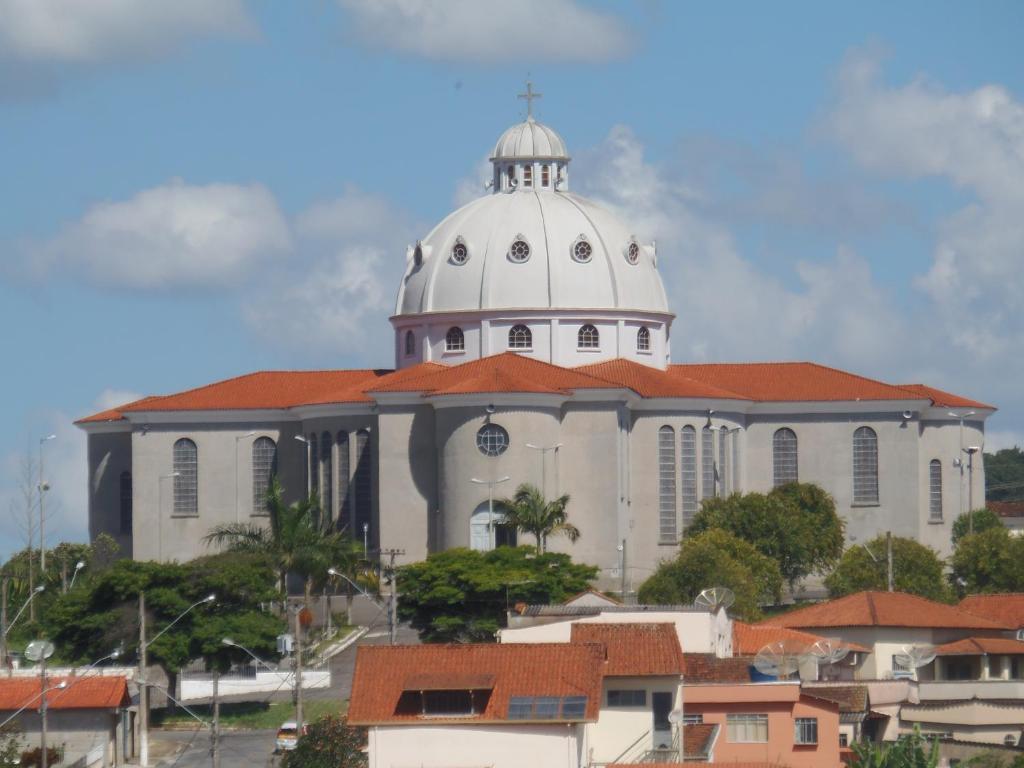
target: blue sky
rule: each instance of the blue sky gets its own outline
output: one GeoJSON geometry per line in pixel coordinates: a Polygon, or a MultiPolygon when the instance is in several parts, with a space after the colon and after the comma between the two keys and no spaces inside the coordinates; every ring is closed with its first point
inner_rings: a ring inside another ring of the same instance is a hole
{"type": "Polygon", "coordinates": [[[483,164],[496,136],[525,112],[517,96],[529,76],[544,95],[535,111],[564,136],[574,156],[573,187],[618,208],[645,236],[657,238],[667,286],[678,316],[673,335],[675,360],[813,359],[892,382],[922,381],[999,405],[989,424],[989,447],[1010,446],[1024,437],[1024,278],[1019,267],[1024,260],[1024,73],[1017,36],[1024,20],[1021,3],[639,3],[318,0],[302,3],[189,0],[155,5],[122,0],[0,0],[0,315],[5,323],[0,476],[0,557],[21,545],[17,488],[20,461],[45,433],[55,525],[51,541],[86,536],[84,442],[71,420],[135,394],[169,392],[255,369],[388,365],[388,316],[408,244],[458,203],[482,192],[483,164]]]}

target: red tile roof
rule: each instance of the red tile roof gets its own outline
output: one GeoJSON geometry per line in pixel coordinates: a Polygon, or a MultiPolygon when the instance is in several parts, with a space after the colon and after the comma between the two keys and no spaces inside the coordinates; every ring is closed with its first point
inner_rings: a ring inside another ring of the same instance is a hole
{"type": "Polygon", "coordinates": [[[922,384],[904,384],[898,386],[920,396],[931,400],[933,405],[937,407],[970,408],[994,409],[994,406],[972,400],[950,393],[922,384]]]}
{"type": "Polygon", "coordinates": [[[550,643],[546,644],[489,644],[390,646],[359,646],[357,653],[347,722],[353,725],[367,725],[389,722],[416,722],[427,724],[458,722],[464,724],[507,720],[510,699],[514,696],[588,697],[583,721],[596,721],[601,702],[601,686],[604,649],[600,645],[577,643],[550,643]],[[431,685],[439,685],[445,677],[488,676],[494,680],[485,710],[479,715],[453,718],[396,714],[396,708],[403,692],[423,674],[425,670],[437,678],[431,685]]]}
{"type": "Polygon", "coordinates": [[[594,643],[602,645],[606,649],[607,663],[603,673],[607,676],[680,675],[683,670],[683,657],[675,627],[670,623],[577,623],[572,624],[570,643],[594,643]]]}
{"type": "Polygon", "coordinates": [[[1024,655],[1024,642],[1009,638],[985,637],[971,637],[939,646],[936,650],[938,656],[975,655],[1024,655]]]}
{"type": "Polygon", "coordinates": [[[986,507],[1001,517],[1024,517],[1024,501],[986,501],[986,507]]]}
{"type": "MultiPolygon", "coordinates": [[[[47,705],[49,709],[59,710],[82,709],[110,709],[128,705],[130,701],[126,678],[121,676],[97,676],[84,677],[47,677],[47,705]],[[67,686],[62,689],[55,688],[63,681],[67,686]]],[[[14,711],[22,707],[38,708],[41,698],[41,677],[12,677],[0,679],[0,711],[14,711]]]]}
{"type": "Polygon", "coordinates": [[[748,400],[747,397],[707,382],[692,380],[677,370],[678,366],[672,366],[668,371],[661,371],[623,358],[585,366],[575,369],[630,390],[645,398],[706,398],[748,400]]]}
{"type": "Polygon", "coordinates": [[[959,604],[959,608],[972,614],[996,622],[1008,624],[1011,629],[1017,629],[1024,628],[1024,593],[1007,593],[1003,594],[971,595],[964,598],[959,604]]]}
{"type": "Polygon", "coordinates": [[[684,653],[684,681],[689,684],[708,683],[751,683],[750,671],[751,659],[742,657],[718,658],[714,654],[696,653],[684,653]]]}
{"type": "Polygon", "coordinates": [[[710,757],[711,747],[718,729],[716,724],[701,724],[684,725],[683,732],[683,749],[685,758],[700,757],[705,758],[710,757]]]}
{"type": "MultiPolygon", "coordinates": [[[[765,624],[752,625],[734,619],[733,626],[733,651],[734,655],[749,656],[756,655],[759,650],[770,643],[783,642],[788,647],[795,647],[802,646],[809,649],[816,642],[826,639],[822,636],[784,627],[765,624]]],[[[839,645],[846,647],[853,651],[869,653],[870,649],[856,643],[840,642],[839,645]]]]}
{"type": "MultiPolygon", "coordinates": [[[[730,762],[726,763],[719,761],[713,763],[707,762],[692,762],[688,760],[685,763],[686,768],[722,768],[726,766],[730,768],[789,768],[785,764],[770,762],[730,762]]],[[[680,763],[654,763],[632,764],[615,763],[609,765],[609,768],[679,768],[680,763]]]]}
{"type": "Polygon", "coordinates": [[[867,712],[869,708],[869,691],[867,685],[809,685],[805,683],[802,686],[802,694],[837,704],[841,713],[856,713],[867,712]]]}
{"type": "Polygon", "coordinates": [[[905,593],[865,591],[798,609],[766,620],[762,624],[802,629],[877,626],[1000,630],[1009,628],[1004,622],[999,622],[976,616],[961,609],[905,593]]]}

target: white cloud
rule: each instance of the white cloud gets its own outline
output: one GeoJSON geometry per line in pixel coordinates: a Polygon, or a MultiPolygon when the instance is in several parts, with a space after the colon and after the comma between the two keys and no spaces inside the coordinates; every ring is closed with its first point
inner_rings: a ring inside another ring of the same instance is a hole
{"type": "Polygon", "coordinates": [[[0,57],[43,62],[91,62],[125,57],[148,57],[172,48],[186,38],[205,35],[249,35],[254,27],[242,0],[175,0],[167,2],[143,2],[132,0],[0,0],[0,57]]]}
{"type": "Polygon", "coordinates": [[[32,267],[43,274],[60,267],[80,272],[95,283],[139,289],[200,288],[226,286],[250,279],[257,267],[269,257],[290,250],[289,228],[272,194],[262,185],[211,184],[197,187],[175,179],[165,185],[145,190],[125,201],[98,203],[51,241],[31,251],[32,267]]]}
{"type": "Polygon", "coordinates": [[[623,19],[584,6],[574,0],[522,0],[512,3],[501,0],[337,0],[353,23],[352,38],[365,45],[375,45],[430,59],[492,62],[552,60],[559,61],[600,61],[622,57],[633,49],[632,36],[623,19]]]}

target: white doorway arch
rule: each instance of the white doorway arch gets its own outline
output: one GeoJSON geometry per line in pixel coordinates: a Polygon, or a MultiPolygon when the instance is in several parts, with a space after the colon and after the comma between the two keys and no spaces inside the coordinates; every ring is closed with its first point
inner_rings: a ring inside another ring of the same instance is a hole
{"type": "Polygon", "coordinates": [[[499,546],[516,546],[517,538],[515,529],[505,523],[505,518],[498,504],[493,504],[493,512],[489,501],[484,501],[477,506],[470,518],[470,548],[479,551],[489,551],[499,546]]]}

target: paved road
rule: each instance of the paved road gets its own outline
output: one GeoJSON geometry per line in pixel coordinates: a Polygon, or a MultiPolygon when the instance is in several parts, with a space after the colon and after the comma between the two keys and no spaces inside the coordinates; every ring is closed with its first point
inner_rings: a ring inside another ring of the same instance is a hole
{"type": "MultiPolygon", "coordinates": [[[[243,732],[226,732],[221,735],[221,768],[269,768],[278,765],[278,758],[273,753],[276,730],[259,730],[243,732]]],[[[203,727],[195,731],[172,731],[154,732],[151,738],[154,743],[159,742],[158,746],[161,752],[167,751],[172,753],[155,764],[160,768],[208,768],[212,765],[209,731],[203,727]]]]}

